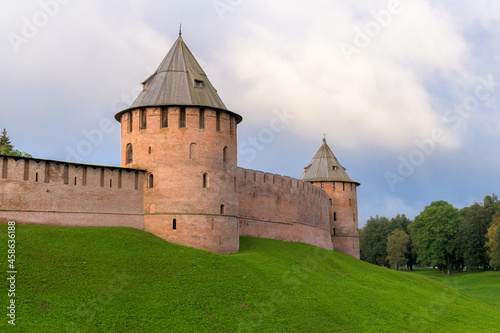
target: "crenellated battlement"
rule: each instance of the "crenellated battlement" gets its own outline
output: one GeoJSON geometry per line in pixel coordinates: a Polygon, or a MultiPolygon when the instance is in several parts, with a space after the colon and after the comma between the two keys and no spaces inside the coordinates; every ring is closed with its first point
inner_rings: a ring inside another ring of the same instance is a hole
{"type": "Polygon", "coordinates": [[[246,169],[238,168],[238,184],[240,227],[240,234],[259,237],[273,238],[283,240],[305,242],[329,249],[333,249],[330,235],[329,202],[329,196],[322,190],[312,184],[290,177],[246,169]]]}
{"type": "Polygon", "coordinates": [[[11,219],[19,222],[61,225],[91,225],[102,226],[125,225],[143,229],[143,209],[142,202],[145,174],[144,170],[74,163],[40,159],[5,156],[0,156],[1,175],[0,182],[0,220],[6,220],[11,219]],[[121,221],[125,215],[130,221],[121,221]],[[80,224],[82,220],[86,222],[80,224]]]}

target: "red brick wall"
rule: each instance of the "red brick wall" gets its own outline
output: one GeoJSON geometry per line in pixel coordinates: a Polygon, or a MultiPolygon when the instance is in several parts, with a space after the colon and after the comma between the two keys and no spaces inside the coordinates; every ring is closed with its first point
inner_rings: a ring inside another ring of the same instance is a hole
{"type": "Polygon", "coordinates": [[[146,188],[144,193],[145,229],[150,232],[172,242],[222,253],[238,251],[238,197],[235,185],[237,162],[237,138],[235,116],[227,112],[220,111],[220,130],[216,131],[216,110],[204,108],[204,128],[200,129],[199,123],[200,115],[200,107],[185,107],[186,125],[183,129],[179,127],[180,107],[170,106],[168,110],[168,127],[161,128],[161,108],[153,107],[145,108],[147,123],[144,129],[140,128],[140,109],[125,112],[121,118],[122,130],[121,148],[122,152],[122,166],[147,169],[154,178],[154,188],[146,188]],[[133,162],[126,164],[126,148],[129,143],[133,146],[133,162]],[[208,176],[207,188],[203,187],[203,174],[208,176]],[[227,147],[226,162],[222,161],[224,148],[227,147]],[[173,231],[171,224],[175,217],[177,228],[173,231]],[[132,132],[129,131],[129,119],[132,115],[132,132]],[[221,214],[221,205],[225,206],[221,214]],[[191,149],[192,143],[197,148],[191,149]],[[212,231],[212,218],[214,222],[212,231]]]}
{"type": "MultiPolygon", "coordinates": [[[[348,254],[358,259],[360,258],[359,247],[358,220],[357,193],[357,184],[350,182],[342,182],[336,181],[334,189],[331,182],[323,182],[323,190],[325,191],[332,200],[332,205],[330,208],[330,219],[331,223],[330,232],[332,235],[335,228],[335,235],[332,240],[334,249],[348,254]]],[[[314,182],[314,185],[321,188],[322,182],[314,182]]]]}
{"type": "Polygon", "coordinates": [[[333,249],[329,231],[330,227],[329,216],[329,199],[327,194],[313,185],[296,179],[257,171],[238,168],[238,185],[240,220],[240,234],[250,236],[278,239],[288,241],[297,241],[311,244],[328,249],[333,249]]]}
{"type": "Polygon", "coordinates": [[[1,158],[0,165],[3,166],[3,159],[7,160],[7,178],[0,178],[0,222],[11,220],[21,223],[31,223],[68,226],[128,226],[144,230],[143,208],[142,201],[143,193],[144,173],[140,171],[125,170],[118,168],[93,167],[60,162],[27,159],[1,158]],[[139,186],[135,189],[136,179],[136,173],[139,186]],[[24,167],[28,163],[28,170],[24,167]]]}

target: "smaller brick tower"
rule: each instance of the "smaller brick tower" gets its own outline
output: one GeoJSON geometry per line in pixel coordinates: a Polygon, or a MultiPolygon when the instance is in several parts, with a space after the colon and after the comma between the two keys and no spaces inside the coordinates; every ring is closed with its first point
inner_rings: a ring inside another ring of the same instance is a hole
{"type": "Polygon", "coordinates": [[[346,170],[339,162],[326,142],[323,138],[323,143],[313,158],[309,165],[305,167],[300,179],[311,183],[323,189],[330,196],[330,229],[334,249],[348,254],[358,259],[360,258],[359,242],[358,223],[357,194],[356,188],[361,184],[350,179],[345,170],[346,170]]]}
{"type": "Polygon", "coordinates": [[[144,186],[144,220],[145,230],[171,242],[221,253],[237,252],[239,247],[237,176],[237,124],[243,118],[227,109],[206,75],[184,42],[179,32],[179,37],[157,69],[143,84],[143,90],[131,106],[127,109],[118,113],[115,117],[121,124],[121,166],[147,170],[146,182],[135,186],[144,186]]]}

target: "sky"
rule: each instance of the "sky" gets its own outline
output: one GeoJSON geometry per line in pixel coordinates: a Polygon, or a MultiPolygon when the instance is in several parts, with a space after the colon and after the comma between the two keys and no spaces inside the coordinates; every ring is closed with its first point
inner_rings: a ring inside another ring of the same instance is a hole
{"type": "Polygon", "coordinates": [[[109,165],[120,165],[120,132],[114,114],[129,107],[141,89],[141,83],[154,71],[175,41],[182,22],[182,37],[209,77],[228,109],[244,117],[238,128],[239,166],[298,178],[321,144],[324,137],[350,177],[361,184],[358,190],[359,226],[363,226],[372,215],[391,217],[401,213],[413,218],[434,200],[446,200],[459,209],[481,201],[485,195],[500,192],[500,2],[480,0],[444,1],[397,1],[257,0],[195,0],[173,1],[145,0],[51,0],[23,1],[5,0],[0,11],[0,128],[6,128],[14,146],[39,158],[109,165]]]}

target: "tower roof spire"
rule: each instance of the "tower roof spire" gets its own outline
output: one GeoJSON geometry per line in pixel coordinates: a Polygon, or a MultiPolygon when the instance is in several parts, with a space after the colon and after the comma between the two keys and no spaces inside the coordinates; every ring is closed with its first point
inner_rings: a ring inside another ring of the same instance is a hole
{"type": "Polygon", "coordinates": [[[314,156],[309,165],[304,168],[304,171],[300,177],[301,180],[310,182],[321,181],[340,181],[353,183],[360,185],[359,183],[350,179],[346,172],[346,170],[339,162],[326,142],[326,135],[324,135],[323,142],[319,149],[314,156]]]}
{"type": "Polygon", "coordinates": [[[118,121],[124,112],[134,109],[148,107],[179,106],[191,106],[206,107],[225,111],[234,115],[238,123],[242,120],[241,116],[228,110],[219,96],[216,89],[212,85],[207,76],[181,37],[182,33],[182,23],[179,29],[179,36],[172,47],[154,73],[147,79],[143,83],[143,90],[129,108],[116,114],[115,117],[118,121]]]}

